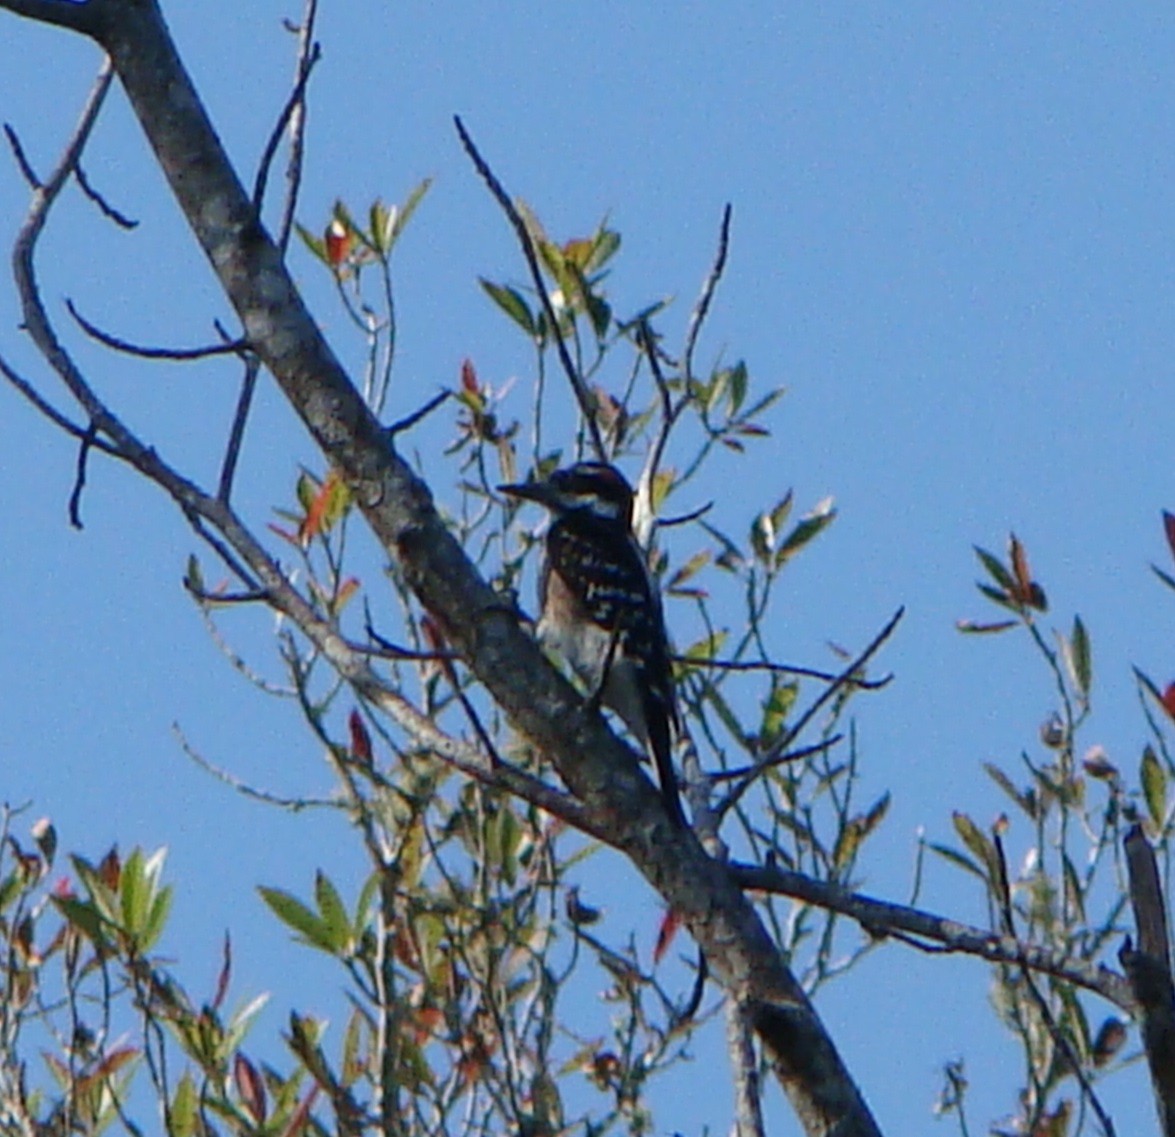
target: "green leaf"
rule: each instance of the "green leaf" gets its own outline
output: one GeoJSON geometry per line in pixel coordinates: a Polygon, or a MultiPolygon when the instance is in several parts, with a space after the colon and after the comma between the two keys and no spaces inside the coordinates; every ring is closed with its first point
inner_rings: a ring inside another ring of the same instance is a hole
{"type": "Polygon", "coordinates": [[[0,914],[2,914],[11,903],[20,893],[23,887],[23,879],[14,871],[0,882],[0,914]]]}
{"type": "Polygon", "coordinates": [[[119,907],[115,893],[101,878],[93,865],[79,855],[71,855],[71,860],[76,875],[86,889],[95,908],[105,922],[111,926],[117,926],[119,921],[119,907]]]}
{"type": "Polygon", "coordinates": [[[1017,585],[1011,573],[994,555],[978,546],[973,546],[977,556],[989,574],[996,582],[1000,589],[1010,597],[1018,594],[1017,585]]]}
{"type": "Polygon", "coordinates": [[[127,858],[122,868],[119,884],[119,895],[122,927],[134,937],[145,919],[147,900],[143,868],[143,857],[140,848],[135,848],[127,858]]]}
{"type": "Polygon", "coordinates": [[[988,836],[984,834],[968,815],[960,811],[953,811],[952,818],[954,828],[966,847],[986,869],[988,881],[998,881],[998,861],[994,845],[988,836]]]}
{"type": "Polygon", "coordinates": [[[704,688],[704,698],[711,706],[731,736],[746,750],[750,751],[747,736],[738,718],[717,687],[712,683],[707,682],[704,688]]]}
{"type": "Polygon", "coordinates": [[[1144,750],[1140,766],[1140,781],[1150,817],[1156,827],[1161,828],[1166,814],[1167,778],[1160,762],[1151,746],[1147,745],[1144,750]]]}
{"type": "Polygon", "coordinates": [[[1079,616],[1075,616],[1071,640],[1074,671],[1078,689],[1084,698],[1088,699],[1092,683],[1091,647],[1087,631],[1079,616]]]}
{"type": "Polygon", "coordinates": [[[965,634],[983,635],[999,633],[1018,626],[1019,622],[1014,620],[1007,620],[995,622],[981,623],[970,620],[960,620],[956,622],[957,630],[965,634]]]}
{"type": "Polygon", "coordinates": [[[891,800],[891,794],[886,790],[881,796],[860,819],[863,838],[868,836],[881,824],[888,812],[891,800]]]}
{"type": "Polygon", "coordinates": [[[538,338],[539,330],[533,314],[524,298],[517,290],[508,286],[497,284],[483,277],[479,277],[479,283],[488,296],[517,324],[532,338],[538,338]]]}
{"type": "Polygon", "coordinates": [[[197,1130],[198,1095],[195,1083],[190,1073],[186,1070],[178,1084],[170,1106],[170,1126],[172,1137],[193,1137],[197,1130]]]}
{"type": "Polygon", "coordinates": [[[830,498],[826,498],[810,511],[804,518],[800,520],[785,539],[775,555],[775,568],[779,567],[812,540],[836,518],[836,511],[830,498]]]}
{"type": "Polygon", "coordinates": [[[975,876],[986,883],[987,877],[983,869],[968,857],[954,849],[937,843],[928,842],[926,847],[938,855],[975,876]]]}
{"type": "Polygon", "coordinates": [[[310,231],[300,224],[295,222],[295,229],[309,251],[324,264],[329,265],[329,260],[323,239],[310,231]]]}
{"type": "Polygon", "coordinates": [[[1018,788],[1004,771],[990,762],[984,762],[983,767],[988,775],[1029,818],[1036,820],[1036,810],[1034,800],[1018,788]]]}
{"type": "Polygon", "coordinates": [[[326,874],[320,870],[316,873],[315,884],[315,892],[316,900],[322,920],[327,930],[333,950],[339,953],[346,948],[349,938],[351,923],[347,911],[337,890],[326,874]]]}
{"type": "Polygon", "coordinates": [[[54,902],[68,922],[80,931],[97,946],[108,946],[109,941],[105,932],[109,924],[93,902],[80,900],[72,897],[55,897],[54,902]]]}
{"type": "Polygon", "coordinates": [[[384,256],[390,249],[391,238],[398,211],[394,206],[390,208],[385,205],[381,199],[377,197],[370,207],[369,214],[370,231],[368,236],[372,247],[377,254],[384,256]]]}
{"type": "Polygon", "coordinates": [[[395,214],[390,235],[388,241],[388,251],[390,251],[405,229],[416,210],[431,187],[433,180],[430,176],[420,182],[411,192],[401,208],[395,214]]]}
{"type": "Polygon", "coordinates": [[[255,1018],[268,1002],[270,997],[268,993],[262,993],[254,998],[233,1014],[224,1033],[224,1051],[229,1052],[236,1050],[244,1040],[255,1018]]]}
{"type": "Polygon", "coordinates": [[[749,534],[749,542],[756,559],[765,566],[771,564],[777,535],[769,513],[764,512],[758,515],[753,522],[749,534]]]}
{"type": "Polygon", "coordinates": [[[794,503],[794,493],[790,488],[785,495],[772,509],[769,514],[772,524],[777,532],[781,530],[789,517],[794,503]]]}
{"type": "Polygon", "coordinates": [[[740,360],[730,371],[729,378],[729,396],[730,406],[729,413],[731,418],[736,417],[746,397],[749,383],[748,372],[744,361],[740,360]]]}
{"type": "Polygon", "coordinates": [[[1063,873],[1067,918],[1075,919],[1079,924],[1084,924],[1086,920],[1085,905],[1085,897],[1076,869],[1067,853],[1062,853],[1063,873]]]}
{"type": "Polygon", "coordinates": [[[1021,606],[1007,594],[983,582],[977,582],[977,588],[989,599],[1001,606],[1017,613],[1021,612],[1021,606]]]}
{"type": "Polygon", "coordinates": [[[298,501],[305,513],[310,513],[320,488],[320,482],[304,470],[298,477],[295,488],[298,501]]]}
{"type": "Polygon", "coordinates": [[[585,304],[591,324],[598,340],[605,340],[612,318],[612,310],[610,305],[601,297],[594,292],[585,290],[584,295],[585,304]]]}
{"type": "Polygon", "coordinates": [[[672,593],[681,588],[703,568],[708,564],[712,557],[711,549],[705,548],[691,556],[682,566],[675,570],[666,582],[664,588],[665,593],[672,593]]]}
{"type": "Polygon", "coordinates": [[[619,232],[607,228],[602,224],[595,235],[590,255],[584,267],[585,271],[590,274],[599,271],[615,254],[619,250],[621,243],[621,236],[619,232]]]}
{"type": "Polygon", "coordinates": [[[305,942],[330,954],[336,954],[335,941],[328,924],[293,895],[281,889],[259,886],[258,891],[265,903],[281,921],[300,935],[305,942]]]}
{"type": "Polygon", "coordinates": [[[143,929],[141,940],[142,951],[150,951],[160,939],[170,912],[173,896],[173,887],[169,885],[156,891],[143,929]]]}
{"type": "Polygon", "coordinates": [[[1175,590],[1175,579],[1169,574],[1156,566],[1152,565],[1152,570],[1168,588],[1175,590]]]}
{"type": "Polygon", "coordinates": [[[381,882],[381,874],[377,871],[373,871],[365,882],[356,905],[354,920],[351,927],[351,935],[355,942],[359,942],[370,921],[372,904],[381,882]]]}
{"type": "Polygon", "coordinates": [[[795,680],[781,681],[778,675],[773,675],[771,692],[764,704],[760,732],[760,741],[762,748],[770,747],[781,735],[787,719],[799,695],[799,684],[795,680]]]}
{"type": "Polygon", "coordinates": [[[728,631],[717,631],[698,640],[685,650],[682,654],[685,659],[691,661],[708,661],[718,658],[722,648],[728,636],[728,631]]]}

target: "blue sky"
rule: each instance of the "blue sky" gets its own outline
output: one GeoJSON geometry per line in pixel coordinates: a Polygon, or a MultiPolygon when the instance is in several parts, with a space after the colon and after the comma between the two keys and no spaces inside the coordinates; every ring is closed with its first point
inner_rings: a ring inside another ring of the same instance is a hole
{"type": "MultiPolygon", "coordinates": [[[[320,14],[324,59],[314,78],[303,222],[321,226],[334,200],[400,199],[424,175],[437,180],[397,254],[401,341],[391,414],[406,411],[455,378],[466,355],[492,384],[519,378],[514,414],[524,414],[529,350],[482,297],[475,278],[524,279],[509,230],[459,149],[450,118],[459,112],[507,185],[534,205],[556,237],[583,235],[606,213],[625,241],[611,285],[620,310],[675,294],[667,330],[678,335],[712,256],[722,204],[734,203],[732,255],[699,359],[745,358],[759,387],[786,385],[767,444],[716,474],[725,519],[736,528],[791,486],[804,507],[832,493],[841,513],[831,531],[787,572],[772,636],[783,659],[827,666],[827,642],[862,645],[900,603],[909,613],[884,659],[896,682],[860,710],[866,799],[891,788],[893,812],[867,863],[866,890],[904,897],[918,831],[949,840],[952,807],[988,821],[1002,806],[978,766],[987,759],[1013,764],[1051,707],[1049,682],[1021,640],[964,641],[953,621],[986,614],[974,589],[973,542],[1001,550],[1010,527],[1024,540],[1062,628],[1080,611],[1094,639],[1095,715],[1088,737],[1133,773],[1145,735],[1129,665],[1171,678],[1173,609],[1146,565],[1165,558],[1158,511],[1170,506],[1175,215],[1171,143],[1175,17],[1166,5],[946,4],[388,4],[338,0],[320,14]]],[[[69,848],[168,844],[180,894],[173,945],[212,984],[223,921],[235,927],[241,991],[268,985],[271,958],[333,997],[335,978],[286,948],[251,892],[256,881],[298,887],[324,860],[356,873],[337,821],[273,816],[239,800],[185,762],[170,731],[176,720],[210,759],[284,792],[325,792],[328,773],[287,706],[262,706],[213,648],[179,583],[194,540],[166,500],[119,469],[93,462],[81,535],[65,524],[75,453],[12,394],[0,391],[0,490],[8,512],[0,581],[7,616],[0,624],[0,797],[53,816],[69,848]]],[[[886,1132],[928,1132],[941,1061],[968,1057],[976,1126],[1010,1111],[1016,1053],[986,1009],[987,974],[977,962],[920,958],[892,945],[821,996],[820,1007],[886,1132]]],[[[198,344],[227,309],[164,188],[121,96],[115,96],[92,144],[89,173],[141,226],[134,237],[114,232],[71,194],[41,252],[48,299],[70,296],[98,323],[140,342],[198,344]]],[[[292,4],[167,5],[176,37],[233,158],[248,176],[287,88],[293,46],[279,24],[292,4]]],[[[101,388],[178,461],[210,477],[235,395],[230,366],[186,370],[133,363],[77,343],[101,388]]],[[[0,109],[43,171],[70,126],[97,61],[89,46],[5,15],[0,34],[0,109]]],[[[245,455],[242,505],[260,525],[313,451],[267,386],[245,455]]],[[[727,1124],[728,1102],[722,1055],[704,1049],[659,1120],[686,1133],[727,1124]]],[[[1151,1131],[1149,1095],[1136,1068],[1106,1086],[1120,1132],[1151,1131]]],[[[344,321],[310,258],[295,250],[294,267],[337,348],[354,360],[344,321]]],[[[968,882],[932,867],[925,902],[976,921],[985,914],[968,882]]],[[[9,288],[0,290],[0,350],[35,375],[9,288]]],[[[0,225],[13,234],[26,204],[18,172],[0,163],[0,225]]],[[[261,652],[269,629],[241,616],[232,630],[261,652]]],[[[649,927],[656,906],[633,881],[634,922],[649,927]]]]}

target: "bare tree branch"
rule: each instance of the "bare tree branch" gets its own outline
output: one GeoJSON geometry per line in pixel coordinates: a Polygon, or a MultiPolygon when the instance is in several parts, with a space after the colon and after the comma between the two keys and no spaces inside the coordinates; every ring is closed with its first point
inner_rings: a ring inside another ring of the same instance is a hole
{"type": "Polygon", "coordinates": [[[293,101],[288,122],[289,152],[286,167],[286,192],[281,224],[278,231],[277,243],[283,254],[287,250],[293,227],[301,187],[307,115],[304,75],[309,75],[311,57],[318,51],[314,36],[318,0],[306,0],[302,22],[298,30],[298,47],[295,86],[302,86],[302,98],[293,101]]]}
{"type": "Polygon", "coordinates": [[[1172,981],[1166,908],[1154,852],[1140,825],[1135,822],[1124,839],[1131,898],[1138,934],[1138,949],[1134,949],[1128,937],[1119,955],[1141,1010],[1141,1032],[1162,1132],[1167,1137],[1175,1136],[1175,986],[1172,981]]]}
{"type": "Polygon", "coordinates": [[[15,130],[10,124],[5,123],[3,128],[19,168],[30,188],[37,189],[41,188],[41,183],[26,154],[15,130]]]}
{"type": "Polygon", "coordinates": [[[321,57],[319,46],[313,43],[307,54],[299,60],[296,81],[268,139],[260,161],[252,195],[254,206],[260,215],[263,206],[269,171],[282,137],[292,122],[300,107],[304,107],[306,86],[314,67],[321,57]]]}
{"type": "Polygon", "coordinates": [[[251,353],[245,361],[244,373],[221,469],[217,493],[218,499],[226,503],[230,499],[241,447],[260,369],[260,360],[251,353]]]}
{"type": "MultiPolygon", "coordinates": [[[[26,398],[37,410],[61,429],[79,440],[90,434],[90,428],[81,426],[70,419],[45,399],[32,384],[12,368],[4,358],[0,355],[0,371],[22,396],[26,398]]],[[[90,446],[110,455],[114,455],[118,452],[113,446],[101,439],[91,439],[90,446]]]]}
{"type": "Polygon", "coordinates": [[[718,246],[713,264],[690,317],[682,363],[683,376],[687,383],[693,378],[693,358],[698,338],[710,309],[715,292],[723,274],[728,256],[732,209],[731,203],[726,203],[720,225],[718,246]]]}
{"type": "Polygon", "coordinates": [[[98,30],[104,5],[101,0],[88,0],[84,4],[74,0],[0,0],[0,9],[41,22],[69,29],[93,36],[98,30]]]}
{"type": "Polygon", "coordinates": [[[850,892],[835,884],[775,866],[761,866],[733,863],[730,872],[743,888],[785,895],[849,917],[871,935],[902,934],[915,938],[911,946],[938,945],[940,951],[973,955],[991,962],[1020,964],[1032,970],[1060,978],[1095,993],[1132,1014],[1138,1005],[1126,977],[1109,969],[1062,956],[1038,946],[922,910],[850,892]]]}
{"type": "Polygon", "coordinates": [[[137,227],[140,222],[127,216],[110,204],[102,194],[91,184],[80,162],[75,166],[74,174],[79,186],[83,192],[99,209],[104,215],[119,227],[127,230],[131,230],[137,227]]]}
{"type": "Polygon", "coordinates": [[[132,343],[99,328],[80,313],[73,301],[67,298],[66,303],[67,308],[73,318],[89,336],[111,349],[141,358],[168,361],[192,361],[232,354],[239,354],[247,349],[247,341],[240,339],[194,348],[174,348],[150,347],[132,343]]]}
{"type": "Polygon", "coordinates": [[[88,455],[95,441],[95,427],[92,422],[81,438],[76,466],[75,483],[69,499],[68,510],[70,521],[74,528],[80,530],[84,528],[80,513],[81,498],[86,484],[87,466],[88,455]]]}

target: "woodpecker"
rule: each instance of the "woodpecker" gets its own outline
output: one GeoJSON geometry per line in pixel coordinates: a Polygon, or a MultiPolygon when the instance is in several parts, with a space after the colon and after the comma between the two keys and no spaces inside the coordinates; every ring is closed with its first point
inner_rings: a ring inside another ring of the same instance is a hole
{"type": "Polygon", "coordinates": [[[687,826],[678,791],[671,750],[679,722],[660,593],[649,570],[647,559],[632,530],[634,492],[624,476],[610,464],[582,462],[556,470],[545,480],[500,486],[504,493],[541,504],[551,513],[540,580],[541,615],[537,629],[540,641],[560,655],[602,704],[617,713],[655,763],[664,804],[677,826],[687,826]]]}

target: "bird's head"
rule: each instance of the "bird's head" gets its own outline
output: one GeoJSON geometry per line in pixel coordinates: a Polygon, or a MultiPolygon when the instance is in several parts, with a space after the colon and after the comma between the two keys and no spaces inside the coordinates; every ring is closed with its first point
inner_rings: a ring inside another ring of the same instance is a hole
{"type": "Polygon", "coordinates": [[[499,486],[500,490],[508,495],[537,502],[558,516],[580,512],[604,522],[621,524],[627,528],[631,525],[634,491],[623,475],[613,466],[598,462],[580,462],[570,466],[557,469],[544,479],[499,486]]]}

